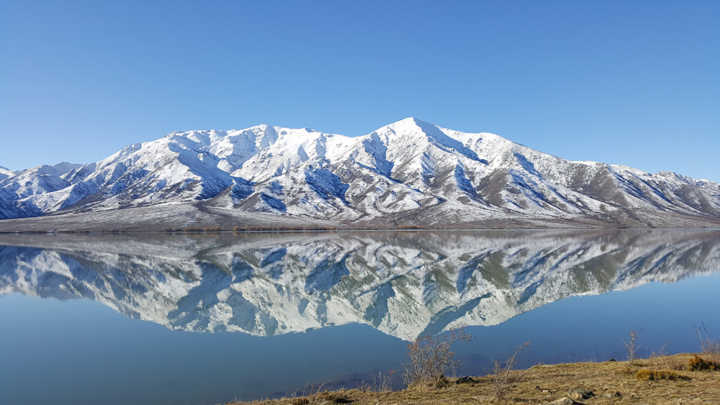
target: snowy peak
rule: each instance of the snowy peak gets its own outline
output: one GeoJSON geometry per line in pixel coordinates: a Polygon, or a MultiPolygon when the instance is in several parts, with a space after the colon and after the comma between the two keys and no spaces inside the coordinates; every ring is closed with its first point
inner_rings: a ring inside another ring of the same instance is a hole
{"type": "Polygon", "coordinates": [[[66,187],[71,184],[65,178],[82,165],[64,162],[54,165],[44,165],[16,172],[7,171],[2,174],[8,174],[4,179],[0,179],[0,188],[7,192],[11,192],[20,197],[20,198],[31,195],[52,192],[66,187]]]}
{"type": "Polygon", "coordinates": [[[0,166],[0,180],[4,179],[5,178],[10,177],[14,175],[14,172],[2,166],[0,166]]]}
{"type": "Polygon", "coordinates": [[[481,160],[474,151],[464,145],[457,139],[450,136],[439,127],[433,124],[411,117],[404,119],[380,128],[371,134],[378,134],[382,135],[386,144],[393,143],[408,147],[421,145],[425,142],[450,153],[459,153],[470,159],[478,161],[481,160]]]}
{"type": "Polygon", "coordinates": [[[224,218],[245,218],[248,213],[271,213],[281,222],[291,218],[334,222],[338,226],[418,226],[522,224],[526,226],[546,225],[651,226],[703,225],[720,223],[720,184],[666,172],[652,174],[625,166],[565,160],[512,142],[491,133],[467,133],[441,127],[410,116],[357,138],[303,128],[297,129],[262,124],[239,130],[200,130],[175,132],[156,140],[129,146],[100,161],[81,166],[64,163],[16,172],[0,172],[0,218],[21,218],[61,212],[88,212],[168,203],[197,205],[222,209],[224,218]]]}
{"type": "Polygon", "coordinates": [[[386,125],[377,129],[372,133],[379,133],[391,137],[422,138],[428,138],[429,136],[422,127],[432,127],[433,125],[413,117],[408,117],[403,119],[386,125]]]}

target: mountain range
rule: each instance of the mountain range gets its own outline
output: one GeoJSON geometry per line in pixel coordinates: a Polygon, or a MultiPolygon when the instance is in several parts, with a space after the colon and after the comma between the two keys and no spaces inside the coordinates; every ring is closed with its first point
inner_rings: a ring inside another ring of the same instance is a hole
{"type": "Polygon", "coordinates": [[[0,231],[27,230],[166,230],[207,228],[218,229],[323,227],[401,227],[486,226],[490,227],[601,226],[715,226],[720,224],[720,185],[707,180],[698,180],[669,171],[653,174],[624,166],[586,161],[571,161],[543,153],[490,133],[466,133],[444,128],[415,118],[406,118],[357,138],[312,130],[260,125],[240,130],[207,130],[175,132],[157,140],[131,145],[98,162],[83,164],[63,163],[18,171],[0,170],[0,231]]]}
{"type": "Polygon", "coordinates": [[[65,300],[82,298],[98,301],[130,317],[158,323],[171,329],[198,332],[228,331],[267,336],[351,323],[367,324],[387,334],[409,340],[463,326],[494,326],[523,313],[570,296],[598,294],[629,289],[651,282],[671,282],[716,271],[720,265],[720,234],[716,231],[634,230],[568,234],[553,230],[482,233],[476,232],[366,232],[221,235],[216,237],[182,235],[163,237],[148,233],[141,238],[106,235],[0,235],[0,295],[14,293],[65,300]]]}

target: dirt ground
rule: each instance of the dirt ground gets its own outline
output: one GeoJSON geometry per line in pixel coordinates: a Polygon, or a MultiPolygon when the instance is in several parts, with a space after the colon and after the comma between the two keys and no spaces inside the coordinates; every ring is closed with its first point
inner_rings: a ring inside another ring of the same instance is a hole
{"type": "Polygon", "coordinates": [[[422,384],[402,391],[382,392],[355,389],[330,392],[321,392],[305,397],[286,398],[251,402],[255,405],[304,405],[349,403],[358,404],[567,404],[720,404],[720,371],[691,371],[688,366],[695,355],[683,354],[625,362],[579,363],[534,366],[526,370],[514,370],[505,384],[490,376],[443,380],[439,383],[422,384]]]}

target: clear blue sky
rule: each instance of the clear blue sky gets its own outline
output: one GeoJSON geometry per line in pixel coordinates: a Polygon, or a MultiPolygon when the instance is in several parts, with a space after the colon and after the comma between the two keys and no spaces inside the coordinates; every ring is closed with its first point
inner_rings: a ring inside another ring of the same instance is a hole
{"type": "Polygon", "coordinates": [[[1,1],[0,11],[0,164],[15,169],[61,161],[87,162],[99,160],[127,144],[158,138],[175,129],[242,128],[259,123],[312,128],[357,136],[409,115],[459,130],[489,131],[563,158],[621,163],[651,171],[670,170],[720,181],[720,1],[389,1],[226,1],[1,1]]]}

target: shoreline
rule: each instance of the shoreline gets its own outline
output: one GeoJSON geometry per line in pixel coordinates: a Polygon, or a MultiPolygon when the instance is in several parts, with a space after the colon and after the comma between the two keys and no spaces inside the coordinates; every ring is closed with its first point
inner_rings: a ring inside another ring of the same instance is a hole
{"type": "Polygon", "coordinates": [[[397,405],[424,404],[540,404],[564,405],[585,404],[720,404],[720,354],[688,354],[666,355],[628,361],[584,362],[532,366],[528,369],[514,370],[502,378],[491,375],[477,377],[441,378],[397,391],[386,390],[381,387],[367,387],[363,389],[344,389],[333,391],[320,391],[304,396],[242,402],[228,402],[227,405],[311,405],[348,403],[359,404],[393,404],[397,405]],[[706,364],[710,369],[700,371],[706,364]],[[698,363],[698,359],[702,359],[705,363],[698,363]]]}
{"type": "Polygon", "coordinates": [[[527,230],[540,229],[577,231],[581,230],[664,229],[696,228],[701,229],[719,229],[720,218],[665,213],[661,217],[648,212],[645,220],[640,219],[641,211],[634,212],[632,217],[637,219],[623,220],[593,216],[567,217],[548,217],[528,215],[506,215],[475,219],[469,218],[439,218],[432,220],[413,217],[396,217],[363,219],[359,218],[352,220],[346,219],[326,220],[300,216],[278,215],[261,212],[249,212],[210,206],[200,203],[166,203],[153,205],[92,211],[66,211],[33,217],[0,219],[0,233],[198,233],[221,232],[300,232],[388,230],[392,231],[417,230],[527,230]]]}
{"type": "Polygon", "coordinates": [[[646,227],[631,226],[605,227],[592,226],[584,227],[450,227],[372,227],[304,228],[300,227],[296,228],[291,227],[281,228],[264,227],[250,228],[223,228],[219,227],[167,229],[163,230],[142,230],[128,229],[116,230],[112,229],[64,230],[0,230],[0,235],[11,235],[15,234],[28,235],[54,235],[93,234],[116,235],[151,234],[178,235],[213,234],[247,234],[270,233],[338,233],[369,232],[387,233],[394,232],[418,233],[427,232],[524,232],[532,231],[561,232],[599,232],[622,231],[675,230],[682,231],[720,231],[720,226],[714,225],[712,226],[694,226],[690,227],[678,226],[646,227]]]}

